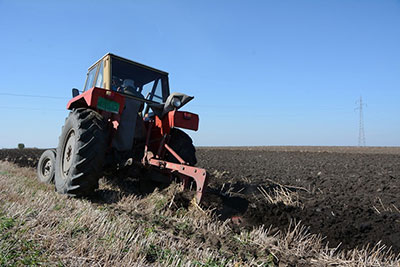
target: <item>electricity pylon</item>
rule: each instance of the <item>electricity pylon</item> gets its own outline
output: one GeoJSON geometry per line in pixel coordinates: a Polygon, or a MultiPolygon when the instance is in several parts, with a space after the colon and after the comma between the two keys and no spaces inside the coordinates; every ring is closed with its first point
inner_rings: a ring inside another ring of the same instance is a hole
{"type": "Polygon", "coordinates": [[[359,102],[359,107],[355,108],[359,110],[359,131],[358,142],[358,146],[366,146],[365,134],[364,129],[364,124],[363,109],[364,105],[366,106],[364,103],[363,105],[362,96],[360,96],[359,102]]]}

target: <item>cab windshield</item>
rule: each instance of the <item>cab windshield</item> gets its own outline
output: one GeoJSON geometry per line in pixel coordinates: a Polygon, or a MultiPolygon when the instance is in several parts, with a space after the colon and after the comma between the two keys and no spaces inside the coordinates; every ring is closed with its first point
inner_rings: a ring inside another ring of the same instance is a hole
{"type": "Polygon", "coordinates": [[[160,103],[164,102],[168,96],[169,92],[167,85],[167,77],[150,69],[148,69],[142,66],[133,64],[127,61],[118,59],[116,58],[112,58],[111,83],[111,90],[118,91],[121,89],[124,84],[128,84],[136,90],[136,92],[140,94],[145,98],[152,101],[160,103]]]}

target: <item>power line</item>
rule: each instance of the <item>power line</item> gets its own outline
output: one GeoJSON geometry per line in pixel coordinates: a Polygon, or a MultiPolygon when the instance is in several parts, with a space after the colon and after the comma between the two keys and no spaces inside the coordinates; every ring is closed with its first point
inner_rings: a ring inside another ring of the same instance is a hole
{"type": "Polygon", "coordinates": [[[45,111],[67,111],[67,109],[61,109],[43,108],[27,107],[8,106],[0,106],[0,109],[6,109],[23,110],[28,110],[45,111]]]}
{"type": "Polygon", "coordinates": [[[55,96],[51,96],[35,95],[21,94],[5,93],[0,93],[0,95],[6,96],[23,97],[27,97],[42,98],[59,99],[70,99],[67,97],[55,96]]]}

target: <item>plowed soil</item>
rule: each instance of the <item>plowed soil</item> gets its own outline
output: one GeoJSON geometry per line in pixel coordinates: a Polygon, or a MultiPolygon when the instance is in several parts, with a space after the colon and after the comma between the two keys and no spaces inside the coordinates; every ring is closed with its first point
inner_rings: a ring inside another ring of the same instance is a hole
{"type": "Polygon", "coordinates": [[[26,148],[21,150],[19,149],[0,149],[0,160],[2,160],[14,163],[22,167],[32,167],[36,168],[38,162],[41,155],[45,150],[43,149],[30,148],[26,148]]]}
{"type": "Polygon", "coordinates": [[[311,233],[318,233],[325,237],[330,247],[339,246],[343,249],[359,248],[369,244],[374,245],[379,241],[391,248],[396,254],[400,252],[400,186],[400,148],[362,148],[340,147],[266,147],[244,148],[198,148],[199,165],[205,167],[215,176],[210,182],[210,187],[216,191],[225,191],[230,187],[232,191],[240,192],[231,200],[228,196],[221,210],[228,210],[228,215],[221,212],[223,216],[238,215],[242,216],[242,224],[252,226],[260,224],[271,225],[282,230],[286,230],[292,220],[301,221],[303,225],[308,226],[311,233]],[[278,184],[283,185],[299,194],[301,207],[295,207],[278,204],[274,205],[263,203],[258,188],[270,189],[278,184]]]}
{"type": "MultiPolygon", "coordinates": [[[[203,206],[207,208],[214,208],[218,216],[223,220],[232,220],[231,226],[239,231],[243,227],[247,228],[264,224],[276,230],[287,230],[291,221],[300,221],[308,228],[310,233],[322,234],[331,247],[339,246],[340,250],[373,245],[380,241],[396,253],[400,253],[400,169],[400,148],[362,148],[340,147],[257,147],[205,148],[197,148],[198,165],[207,168],[211,175],[209,184],[210,190],[204,199],[203,206]],[[259,191],[261,187],[267,192],[282,186],[298,195],[299,205],[269,204],[259,191]]],[[[23,166],[35,167],[43,150],[33,149],[16,150],[4,149],[0,151],[0,160],[7,160],[23,166]]],[[[182,202],[186,201],[184,196],[182,202]]]]}

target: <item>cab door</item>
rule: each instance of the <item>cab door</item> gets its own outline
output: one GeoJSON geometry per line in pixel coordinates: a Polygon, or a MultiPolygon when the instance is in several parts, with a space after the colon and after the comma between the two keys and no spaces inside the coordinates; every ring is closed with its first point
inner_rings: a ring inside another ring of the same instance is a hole
{"type": "Polygon", "coordinates": [[[104,71],[104,60],[101,60],[91,68],[88,71],[87,77],[83,91],[86,91],[94,87],[103,88],[105,89],[106,87],[105,81],[104,76],[105,78],[104,71]]]}

